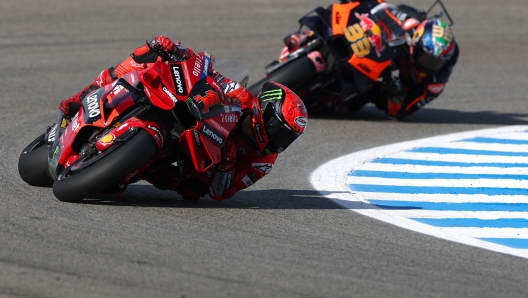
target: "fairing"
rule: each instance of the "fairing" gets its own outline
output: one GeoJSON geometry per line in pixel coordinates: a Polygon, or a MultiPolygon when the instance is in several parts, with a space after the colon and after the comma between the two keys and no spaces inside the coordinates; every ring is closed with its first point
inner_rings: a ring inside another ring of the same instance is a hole
{"type": "Polygon", "coordinates": [[[73,169],[81,163],[85,152],[104,152],[114,149],[132,137],[140,129],[147,131],[157,143],[159,150],[158,156],[165,147],[168,130],[173,129],[153,119],[145,120],[140,116],[153,107],[159,109],[160,113],[172,113],[174,120],[173,125],[180,128],[179,146],[184,152],[190,155],[197,171],[203,173],[220,161],[222,148],[229,134],[236,124],[241,114],[240,105],[235,102],[228,102],[224,97],[223,90],[219,83],[210,78],[214,58],[207,53],[200,53],[187,61],[171,63],[155,63],[145,70],[131,72],[111,84],[96,90],[86,96],[78,113],[67,125],[63,117],[59,116],[61,125],[57,130],[57,135],[48,160],[50,176],[55,179],[63,169],[73,169]]]}

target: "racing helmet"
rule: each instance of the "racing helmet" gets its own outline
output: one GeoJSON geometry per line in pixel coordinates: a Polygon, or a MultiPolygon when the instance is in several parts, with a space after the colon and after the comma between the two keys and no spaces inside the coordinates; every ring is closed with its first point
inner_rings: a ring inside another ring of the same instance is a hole
{"type": "Polygon", "coordinates": [[[447,63],[453,56],[455,52],[455,39],[450,27],[443,21],[439,19],[430,19],[422,22],[416,29],[411,40],[410,52],[415,68],[420,72],[426,74],[431,74],[437,71],[447,64],[447,63]]]}
{"type": "Polygon", "coordinates": [[[306,128],[308,117],[306,107],[300,98],[292,91],[288,88],[278,83],[272,81],[268,81],[263,85],[262,90],[258,96],[258,100],[254,103],[251,111],[253,130],[255,138],[259,151],[264,154],[273,154],[282,152],[296,140],[299,138],[306,128]]]}

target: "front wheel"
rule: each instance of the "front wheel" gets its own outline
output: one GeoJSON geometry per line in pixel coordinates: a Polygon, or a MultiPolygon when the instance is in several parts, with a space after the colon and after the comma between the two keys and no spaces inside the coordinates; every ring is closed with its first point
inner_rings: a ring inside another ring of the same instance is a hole
{"type": "Polygon", "coordinates": [[[137,135],[117,149],[111,152],[94,163],[81,170],[73,172],[59,180],[55,181],[53,188],[54,195],[61,201],[68,202],[76,202],[80,201],[86,196],[99,191],[108,187],[123,177],[147,163],[156,155],[158,148],[152,136],[144,130],[140,130],[137,135]]]}
{"type": "Polygon", "coordinates": [[[33,186],[48,187],[52,186],[54,181],[48,174],[48,156],[50,147],[44,142],[45,135],[43,134],[38,137],[24,149],[19,158],[18,167],[19,174],[23,181],[33,186]]]}
{"type": "Polygon", "coordinates": [[[314,78],[317,74],[314,63],[311,59],[306,56],[302,56],[288,63],[272,72],[266,77],[253,84],[247,88],[254,96],[257,96],[260,92],[264,84],[268,81],[273,81],[281,84],[295,91],[295,89],[314,78]]]}

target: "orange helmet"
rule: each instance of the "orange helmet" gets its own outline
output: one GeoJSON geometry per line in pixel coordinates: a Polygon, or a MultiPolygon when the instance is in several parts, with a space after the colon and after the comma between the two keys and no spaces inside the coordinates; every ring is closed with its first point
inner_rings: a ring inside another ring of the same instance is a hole
{"type": "Polygon", "coordinates": [[[273,154],[282,152],[296,140],[304,131],[306,127],[308,117],[306,107],[300,98],[290,89],[278,83],[271,81],[267,81],[263,86],[262,90],[258,96],[258,101],[254,103],[251,113],[253,129],[255,137],[259,150],[264,154],[273,154]]]}

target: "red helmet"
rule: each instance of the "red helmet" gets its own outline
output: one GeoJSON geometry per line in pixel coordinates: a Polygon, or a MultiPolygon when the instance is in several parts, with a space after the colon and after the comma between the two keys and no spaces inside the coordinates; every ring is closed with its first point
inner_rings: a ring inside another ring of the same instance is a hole
{"type": "Polygon", "coordinates": [[[268,81],[263,86],[262,90],[258,96],[258,101],[253,104],[252,111],[252,121],[254,134],[259,150],[264,154],[273,154],[282,152],[296,140],[304,131],[306,127],[308,118],[307,111],[303,102],[295,93],[288,88],[276,82],[268,81]]]}

